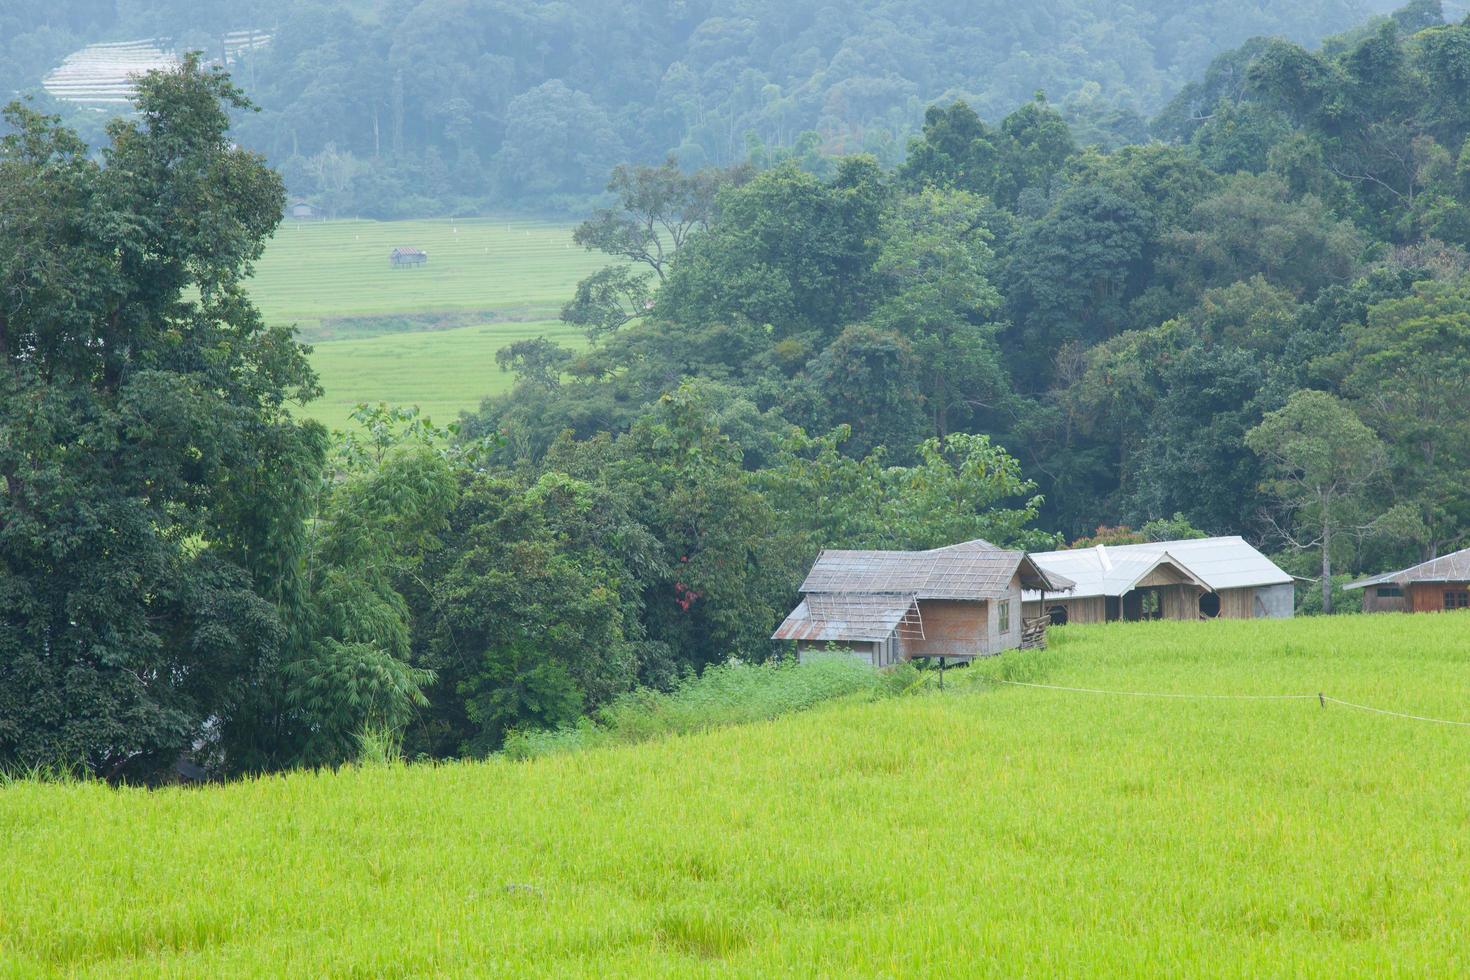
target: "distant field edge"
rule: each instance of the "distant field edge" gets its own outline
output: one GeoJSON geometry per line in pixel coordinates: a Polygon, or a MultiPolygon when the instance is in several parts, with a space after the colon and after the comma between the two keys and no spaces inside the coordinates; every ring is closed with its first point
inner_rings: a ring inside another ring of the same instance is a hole
{"type": "Polygon", "coordinates": [[[532,323],[554,319],[560,312],[558,307],[529,304],[519,306],[470,309],[452,307],[380,314],[344,315],[323,317],[296,324],[298,339],[308,343],[319,343],[384,336],[394,334],[442,331],[482,325],[532,323]]]}

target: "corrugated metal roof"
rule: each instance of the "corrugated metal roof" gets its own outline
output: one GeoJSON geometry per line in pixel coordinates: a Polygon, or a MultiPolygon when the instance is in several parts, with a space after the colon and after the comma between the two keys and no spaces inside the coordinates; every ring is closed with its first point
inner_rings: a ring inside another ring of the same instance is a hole
{"type": "Polygon", "coordinates": [[[982,540],[921,552],[826,550],[821,553],[801,588],[801,593],[905,594],[928,599],[943,598],[981,600],[1004,595],[1017,571],[1054,591],[1064,591],[1070,582],[1054,578],[1031,562],[1025,552],[1000,549],[982,540]]]}
{"type": "MultiPolygon", "coordinates": [[[[1238,536],[1231,536],[1119,546],[1110,546],[1033,554],[1032,560],[1045,571],[1064,575],[1076,581],[1072,596],[1119,596],[1131,590],[1136,582],[1161,561],[1167,559],[1213,591],[1236,588],[1285,584],[1293,581],[1291,576],[1238,536]]],[[[1026,599],[1037,599],[1036,593],[1027,593],[1026,599]]]]}
{"type": "Polygon", "coordinates": [[[826,642],[849,641],[880,642],[888,638],[907,617],[917,617],[916,602],[912,596],[854,595],[822,595],[806,597],[787,618],[773,635],[772,639],[826,642]]]}
{"type": "Polygon", "coordinates": [[[1432,583],[1470,581],[1470,548],[1445,555],[1406,569],[1382,574],[1350,583],[1344,588],[1353,589],[1389,583],[1404,585],[1420,582],[1432,583]]]}

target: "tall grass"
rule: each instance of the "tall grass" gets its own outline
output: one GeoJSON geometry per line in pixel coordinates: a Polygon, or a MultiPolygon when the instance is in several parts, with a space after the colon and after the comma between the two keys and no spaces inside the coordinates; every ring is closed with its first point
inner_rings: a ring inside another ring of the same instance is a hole
{"type": "Polygon", "coordinates": [[[0,975],[37,976],[937,976],[1460,976],[1470,968],[1468,731],[1305,702],[1187,701],[1093,695],[992,684],[986,675],[1113,690],[1234,693],[1327,692],[1348,700],[1438,717],[1470,719],[1470,614],[1064,628],[1046,653],[1015,653],[948,675],[943,695],[874,699],[858,691],[773,720],[535,759],[435,766],[363,766],[177,791],[20,781],[0,790],[0,975]]]}
{"type": "Polygon", "coordinates": [[[624,695],[579,725],[554,731],[529,730],[512,733],[503,750],[510,759],[522,759],[597,746],[634,743],[666,735],[694,733],[729,725],[767,720],[841,698],[859,695],[878,697],[901,693],[914,685],[917,674],[911,666],[881,673],[850,657],[836,654],[809,658],[807,662],[784,661],[767,664],[749,664],[736,661],[709,667],[699,676],[685,680],[669,692],[641,689],[624,695]]]}

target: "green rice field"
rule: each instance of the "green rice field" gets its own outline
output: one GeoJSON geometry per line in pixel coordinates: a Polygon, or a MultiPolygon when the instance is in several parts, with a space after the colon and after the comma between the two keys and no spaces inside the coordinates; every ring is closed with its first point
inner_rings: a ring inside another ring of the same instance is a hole
{"type": "Polygon", "coordinates": [[[478,406],[483,397],[506,390],[512,381],[493,361],[497,349],[521,339],[543,335],[577,345],[583,336],[555,318],[581,278],[607,263],[607,256],[588,252],[572,243],[572,225],[517,219],[439,219],[397,222],[341,221],[283,223],[258,264],[249,291],[268,324],[295,325],[315,349],[312,359],[326,394],[303,411],[332,428],[345,428],[351,410],[360,402],[415,405],[441,425],[478,406]],[[414,246],[428,252],[429,262],[420,268],[390,269],[388,254],[396,246],[414,246]]]}
{"type": "Polygon", "coordinates": [[[461,411],[475,409],[484,397],[509,390],[514,376],[500,369],[494,358],[498,349],[523,339],[546,336],[573,347],[585,346],[584,334],[560,321],[485,324],[433,332],[416,332],[316,343],[311,359],[324,390],[324,396],[308,405],[305,412],[331,429],[347,429],[351,412],[361,402],[415,405],[439,426],[454,421],[461,411]]]}
{"type": "Polygon", "coordinates": [[[0,790],[0,963],[10,975],[154,976],[281,975],[332,976],[1228,976],[1463,975],[1470,966],[1470,728],[1375,714],[1317,700],[1158,699],[1002,685],[997,680],[1152,693],[1328,696],[1419,715],[1470,721],[1470,613],[1284,621],[1121,624],[1056,630],[1050,651],[1017,653],[949,674],[946,690],[880,700],[848,698],[767,722],[515,762],[349,768],[198,789],[111,790],[99,785],[16,783],[0,790]]]}
{"type": "Polygon", "coordinates": [[[257,264],[250,292],[268,324],[297,324],[311,338],[324,318],[379,316],[392,314],[472,310],[491,318],[533,320],[554,318],[570,296],[577,281],[606,263],[606,256],[588,252],[572,243],[572,225],[517,219],[437,219],[409,221],[284,221],[257,264]],[[428,253],[428,263],[421,267],[390,269],[389,252],[399,246],[417,247],[428,253]]]}

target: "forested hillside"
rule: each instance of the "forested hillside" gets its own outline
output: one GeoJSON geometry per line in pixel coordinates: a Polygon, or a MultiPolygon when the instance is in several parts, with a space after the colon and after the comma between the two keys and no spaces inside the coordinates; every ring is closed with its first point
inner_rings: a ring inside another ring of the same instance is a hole
{"type": "Polygon", "coordinates": [[[597,193],[609,168],[624,161],[656,163],[672,152],[687,169],[794,157],[819,170],[821,156],[864,150],[895,164],[928,103],[963,98],[993,121],[1043,89],[1077,128],[1082,141],[1115,145],[1147,138],[1146,119],[1222,50],[1256,35],[1279,35],[1310,44],[1391,5],[1390,0],[1311,0],[1300,2],[1057,0],[1027,4],[862,0],[838,5],[808,0],[594,0],[569,4],[544,0],[418,0],[412,3],[236,0],[99,3],[95,0],[25,1],[0,20],[0,91],[34,87],[62,55],[89,40],[154,36],[213,54],[227,31],[263,28],[274,41],[232,66],[263,111],[240,122],[238,137],[283,169],[290,189],[337,211],[382,217],[563,204],[597,193]]]}
{"type": "MultiPolygon", "coordinates": [[[[1428,558],[1470,534],[1470,447],[1459,409],[1470,390],[1470,186],[1463,147],[1470,132],[1470,26],[1440,24],[1438,5],[1424,2],[1314,52],[1285,41],[1255,42],[1223,55],[1165,110],[1172,140],[1105,151],[1081,148],[1057,108],[1037,99],[989,127],[962,101],[932,108],[898,169],[857,155],[823,178],[789,166],[680,176],[671,168],[619,171],[620,206],[599,213],[578,232],[584,244],[643,262],[586,280],[565,313],[596,341],[585,355],[526,343],[506,353],[521,379],[512,395],[488,401],[471,429],[510,435],[498,455],[515,466],[563,467],[572,447],[627,429],[661,397],[690,378],[722,431],[742,446],[744,468],[760,473],[801,459],[833,480],[816,498],[830,503],[888,465],[915,463],[921,441],[977,433],[1010,450],[1040,494],[1039,524],[1072,539],[1105,527],[1176,519],[1214,533],[1244,532],[1314,575],[1428,558]],[[648,247],[672,233],[683,243],[671,260],[648,247]]],[[[820,540],[858,544],[871,535],[829,526],[820,540]]]]}

